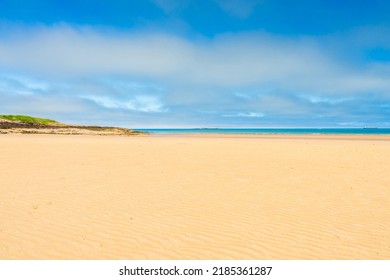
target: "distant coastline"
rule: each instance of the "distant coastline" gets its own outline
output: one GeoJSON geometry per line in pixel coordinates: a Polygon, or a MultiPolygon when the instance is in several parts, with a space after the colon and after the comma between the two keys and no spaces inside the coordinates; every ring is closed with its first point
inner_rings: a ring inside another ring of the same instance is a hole
{"type": "Polygon", "coordinates": [[[49,134],[72,135],[122,135],[126,136],[143,135],[149,134],[146,132],[126,128],[112,127],[94,126],[72,125],[64,124],[53,120],[21,115],[0,115],[0,134],[49,134]]]}
{"type": "Polygon", "coordinates": [[[165,135],[178,134],[182,135],[187,134],[233,134],[248,135],[252,134],[261,135],[378,135],[390,135],[390,128],[159,128],[157,129],[137,128],[137,130],[149,133],[153,135],[165,135]]]}

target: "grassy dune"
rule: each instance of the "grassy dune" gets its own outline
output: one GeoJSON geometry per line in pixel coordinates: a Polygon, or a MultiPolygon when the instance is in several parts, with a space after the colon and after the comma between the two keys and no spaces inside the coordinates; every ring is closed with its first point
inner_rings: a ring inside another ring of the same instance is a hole
{"type": "Polygon", "coordinates": [[[147,133],[125,128],[113,127],[92,126],[78,125],[70,125],[61,123],[54,120],[21,115],[0,115],[0,134],[61,134],[70,135],[68,134],[77,135],[136,135],[147,134],[147,133]]]}
{"type": "Polygon", "coordinates": [[[40,118],[22,115],[0,115],[0,118],[3,119],[13,121],[18,121],[27,123],[38,124],[42,124],[46,125],[51,124],[59,124],[57,121],[49,119],[40,118]]]}

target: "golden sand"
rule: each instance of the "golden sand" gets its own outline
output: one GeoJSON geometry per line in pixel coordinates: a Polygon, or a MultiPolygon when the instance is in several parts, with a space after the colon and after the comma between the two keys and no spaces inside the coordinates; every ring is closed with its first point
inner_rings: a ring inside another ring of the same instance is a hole
{"type": "Polygon", "coordinates": [[[0,259],[390,259],[390,142],[388,138],[368,139],[313,139],[246,137],[118,137],[39,135],[0,135],[0,259]]]}

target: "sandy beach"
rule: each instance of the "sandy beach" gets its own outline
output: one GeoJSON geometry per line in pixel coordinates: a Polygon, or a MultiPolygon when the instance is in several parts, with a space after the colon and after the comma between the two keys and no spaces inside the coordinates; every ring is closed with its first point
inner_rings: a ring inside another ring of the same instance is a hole
{"type": "Polygon", "coordinates": [[[336,137],[250,137],[192,136],[150,137],[39,135],[0,135],[0,259],[390,259],[390,138],[386,136],[365,138],[360,136],[336,137]]]}

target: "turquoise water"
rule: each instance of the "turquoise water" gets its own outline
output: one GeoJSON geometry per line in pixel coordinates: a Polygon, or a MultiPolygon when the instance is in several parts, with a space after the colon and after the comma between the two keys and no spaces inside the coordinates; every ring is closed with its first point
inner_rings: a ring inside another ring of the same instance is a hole
{"type": "Polygon", "coordinates": [[[347,134],[351,135],[356,134],[370,135],[377,134],[383,135],[390,134],[390,128],[198,128],[194,129],[189,128],[181,129],[172,128],[156,129],[146,129],[140,128],[136,130],[148,132],[152,134],[347,134]]]}

